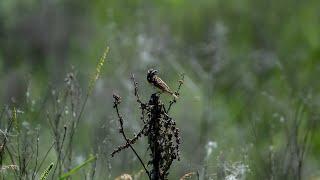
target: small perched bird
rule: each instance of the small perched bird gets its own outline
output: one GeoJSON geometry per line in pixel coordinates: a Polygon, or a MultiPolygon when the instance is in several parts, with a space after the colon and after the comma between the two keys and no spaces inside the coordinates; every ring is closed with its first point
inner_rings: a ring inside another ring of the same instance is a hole
{"type": "Polygon", "coordinates": [[[163,92],[169,93],[170,94],[176,99],[178,99],[178,97],[169,87],[161,78],[157,76],[158,71],[153,69],[149,69],[147,74],[147,78],[148,82],[159,89],[163,92]]]}

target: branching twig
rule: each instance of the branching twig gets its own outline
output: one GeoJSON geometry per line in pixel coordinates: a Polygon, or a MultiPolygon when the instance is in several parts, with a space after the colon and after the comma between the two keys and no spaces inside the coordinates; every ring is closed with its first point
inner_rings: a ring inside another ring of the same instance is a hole
{"type": "Polygon", "coordinates": [[[121,101],[121,97],[115,94],[113,95],[114,101],[114,106],[113,106],[116,110],[116,111],[120,125],[120,130],[119,128],[120,135],[121,133],[126,142],[134,153],[139,160],[145,171],[149,178],[151,179],[150,173],[149,172],[141,158],[131,144],[124,131],[123,124],[123,119],[121,115],[120,114],[118,105],[119,105],[121,101]]]}
{"type": "MultiPolygon", "coordinates": [[[[181,79],[179,80],[179,84],[177,90],[173,93],[176,94],[178,96],[179,96],[180,90],[184,82],[184,74],[181,74],[181,79]]],[[[168,114],[173,104],[176,103],[176,99],[174,99],[170,101],[169,106],[165,112],[168,114]]]]}
{"type": "Polygon", "coordinates": [[[134,87],[134,95],[136,96],[137,100],[138,104],[139,103],[141,111],[141,120],[144,122],[142,123],[146,123],[145,116],[146,110],[147,112],[147,107],[146,103],[144,103],[141,101],[138,89],[138,83],[136,82],[134,74],[132,74],[131,79],[133,83],[134,87]]]}
{"type": "Polygon", "coordinates": [[[131,77],[132,83],[133,81],[134,89],[134,94],[137,98],[137,102],[141,104],[145,104],[140,100],[140,96],[138,90],[138,83],[136,82],[134,74],[132,74],[131,77]]]}
{"type": "Polygon", "coordinates": [[[1,146],[0,151],[0,166],[2,166],[3,161],[3,157],[5,150],[4,152],[8,139],[8,137],[7,137],[13,126],[14,118],[12,114],[12,117],[9,118],[9,125],[4,135],[4,137],[3,141],[0,145],[1,146]]]}
{"type": "MultiPolygon", "coordinates": [[[[14,160],[13,155],[9,149],[7,145],[6,147],[5,147],[8,154],[10,158],[12,165],[15,165],[16,164],[14,160]]],[[[16,177],[17,180],[18,178],[18,174],[16,170],[15,169],[14,173],[16,177]]]]}
{"type": "Polygon", "coordinates": [[[143,128],[142,127],[142,131],[141,129],[138,134],[133,137],[135,138],[129,139],[128,140],[125,145],[120,146],[112,152],[111,156],[113,157],[114,155],[122,150],[127,148],[131,145],[135,143],[139,138],[141,138],[144,132],[147,128],[147,124],[145,124],[143,128]]]}

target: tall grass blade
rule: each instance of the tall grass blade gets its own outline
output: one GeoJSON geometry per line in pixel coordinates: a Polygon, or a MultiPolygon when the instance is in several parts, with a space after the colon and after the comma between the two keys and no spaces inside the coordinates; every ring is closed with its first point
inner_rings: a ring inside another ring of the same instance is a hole
{"type": "Polygon", "coordinates": [[[77,172],[78,171],[85,166],[91,163],[92,162],[94,162],[97,158],[96,156],[92,156],[91,154],[91,158],[90,156],[86,161],[72,169],[68,172],[61,176],[59,179],[62,180],[66,179],[77,172]]]}

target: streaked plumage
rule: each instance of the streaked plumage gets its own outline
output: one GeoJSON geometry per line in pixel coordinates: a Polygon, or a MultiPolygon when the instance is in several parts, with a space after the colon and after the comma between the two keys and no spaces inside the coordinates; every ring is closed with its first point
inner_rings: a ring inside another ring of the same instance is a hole
{"type": "Polygon", "coordinates": [[[148,82],[150,83],[159,89],[163,92],[169,93],[170,94],[176,99],[178,98],[175,94],[169,87],[161,78],[157,76],[157,72],[159,71],[151,69],[149,71],[148,69],[147,78],[148,82]]]}

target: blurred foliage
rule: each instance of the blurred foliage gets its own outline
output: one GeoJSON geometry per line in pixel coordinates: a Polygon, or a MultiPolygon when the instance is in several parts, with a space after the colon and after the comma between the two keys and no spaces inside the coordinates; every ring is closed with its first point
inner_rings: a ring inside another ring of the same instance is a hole
{"type": "MultiPolygon", "coordinates": [[[[136,75],[143,98],[148,99],[153,90],[146,82],[146,73],[149,68],[158,69],[161,77],[167,81],[170,86],[175,87],[180,73],[185,73],[186,79],[178,104],[174,107],[172,113],[182,134],[182,157],[180,162],[175,164],[171,174],[172,178],[180,177],[189,172],[199,171],[203,176],[220,177],[219,170],[224,164],[231,169],[249,166],[247,178],[279,179],[287,176],[281,175],[282,171],[286,171],[290,157],[286,158],[295,148],[286,149],[287,144],[293,143],[293,136],[298,137],[296,149],[303,141],[304,132],[312,131],[312,136],[309,141],[302,173],[304,179],[319,177],[320,159],[320,138],[319,127],[320,85],[318,79],[320,68],[320,1],[316,0],[299,1],[295,0],[271,1],[255,0],[201,0],[197,1],[185,0],[134,0],[130,1],[108,0],[1,0],[0,5],[0,71],[1,97],[3,104],[13,103],[25,112],[23,121],[41,126],[41,151],[46,152],[51,136],[44,114],[51,109],[42,109],[46,95],[63,88],[66,73],[74,70],[83,90],[87,89],[90,76],[95,70],[96,62],[106,45],[110,46],[109,60],[105,65],[84,113],[84,121],[79,125],[75,142],[75,153],[73,162],[75,166],[81,164],[81,160],[93,151],[101,153],[98,158],[97,175],[99,179],[114,178],[126,172],[133,174],[141,170],[138,161],[130,151],[122,153],[119,158],[111,159],[110,154],[115,144],[121,144],[115,115],[112,111],[112,93],[117,92],[124,98],[125,128],[132,134],[138,130],[141,124],[134,117],[138,117],[130,77],[131,72],[136,75]],[[299,131],[294,131],[297,112],[303,106],[300,118],[303,123],[299,124],[299,131]]],[[[148,156],[143,144],[136,144],[139,154],[148,156]]],[[[170,98],[163,95],[163,101],[168,103],[170,98]]]]}

